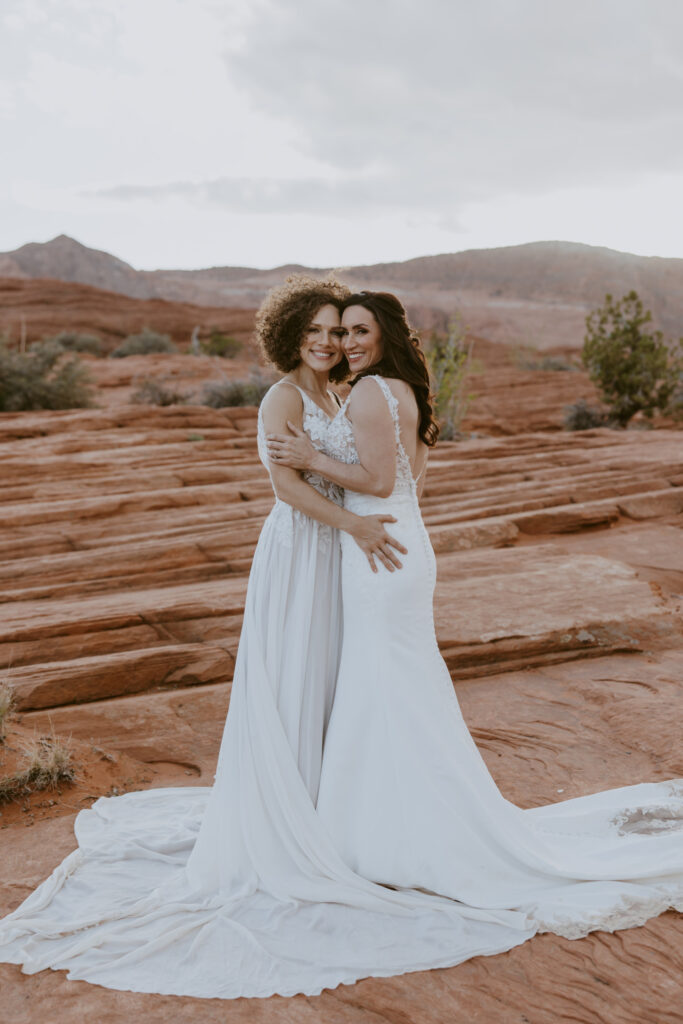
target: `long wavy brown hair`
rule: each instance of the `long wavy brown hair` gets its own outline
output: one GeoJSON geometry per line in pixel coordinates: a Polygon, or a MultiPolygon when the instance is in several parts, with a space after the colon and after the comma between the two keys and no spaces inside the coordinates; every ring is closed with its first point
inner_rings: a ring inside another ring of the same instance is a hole
{"type": "Polygon", "coordinates": [[[351,387],[364,376],[375,375],[404,380],[410,385],[415,395],[420,415],[419,436],[430,447],[435,446],[439,432],[439,428],[434,416],[428,366],[417,335],[409,325],[404,307],[395,295],[385,292],[360,291],[343,299],[342,312],[351,306],[362,306],[373,314],[381,330],[382,352],[380,360],[372,366],[360,372],[351,382],[351,387]]]}

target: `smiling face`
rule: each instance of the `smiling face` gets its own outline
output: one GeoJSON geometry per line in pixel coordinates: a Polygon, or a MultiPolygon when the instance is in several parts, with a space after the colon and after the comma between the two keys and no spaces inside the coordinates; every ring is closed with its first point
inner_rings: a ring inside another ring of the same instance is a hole
{"type": "Polygon", "coordinates": [[[330,370],[340,362],[343,357],[341,346],[341,322],[339,312],[335,306],[328,304],[321,307],[314,316],[305,333],[301,344],[300,353],[300,361],[317,373],[321,373],[330,370]]]}
{"type": "Polygon", "coordinates": [[[358,373],[376,364],[382,358],[383,348],[380,327],[373,313],[363,306],[358,305],[345,308],[342,318],[343,337],[342,342],[343,351],[347,358],[352,373],[358,373]]]}

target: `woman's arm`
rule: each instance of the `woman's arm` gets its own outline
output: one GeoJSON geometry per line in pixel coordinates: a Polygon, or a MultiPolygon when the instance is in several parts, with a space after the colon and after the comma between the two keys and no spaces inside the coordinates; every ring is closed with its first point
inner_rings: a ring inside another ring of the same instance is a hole
{"type": "MultiPolygon", "coordinates": [[[[287,504],[322,523],[349,533],[364,551],[373,571],[377,571],[374,560],[375,556],[390,570],[402,567],[392,547],[405,554],[407,549],[388,534],[383,524],[397,521],[393,516],[359,516],[345,509],[322,495],[304,480],[297,470],[271,463],[271,476],[276,496],[287,504]]],[[[285,385],[272,389],[264,400],[262,411],[264,426],[267,432],[282,431],[288,421],[301,428],[303,421],[303,405],[301,397],[295,388],[285,385]]]]}
{"type": "Polygon", "coordinates": [[[315,449],[298,425],[292,421],[286,424],[295,436],[273,431],[268,433],[268,447],[274,465],[282,468],[285,464],[298,470],[307,469],[347,489],[386,498],[393,492],[396,470],[396,444],[393,420],[388,405],[376,382],[364,378],[353,388],[349,402],[349,418],[353,426],[359,464],[349,464],[336,460],[315,449]]]}

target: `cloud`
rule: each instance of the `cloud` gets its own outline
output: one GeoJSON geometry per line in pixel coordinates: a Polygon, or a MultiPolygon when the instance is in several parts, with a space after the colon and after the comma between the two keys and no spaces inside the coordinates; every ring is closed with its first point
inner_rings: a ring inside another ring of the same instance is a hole
{"type": "Polygon", "coordinates": [[[255,0],[243,30],[242,45],[225,56],[229,74],[263,110],[289,123],[308,153],[334,170],[358,173],[374,166],[383,172],[385,183],[403,182],[403,191],[419,205],[428,202],[451,211],[465,202],[511,192],[532,193],[604,182],[626,182],[648,170],[683,170],[683,47],[683,7],[675,0],[574,0],[571,5],[548,4],[546,0],[422,0],[368,0],[362,6],[343,0],[255,0]]]}
{"type": "MultiPolygon", "coordinates": [[[[320,170],[314,177],[278,177],[271,166],[267,175],[138,185],[133,182],[89,193],[124,200],[174,197],[228,211],[263,213],[325,213],[333,216],[392,211],[406,218],[419,214],[448,230],[458,230],[462,208],[499,197],[544,195],[560,189],[629,186],[651,172],[683,171],[683,7],[675,0],[577,0],[567,6],[536,0],[388,0],[254,0],[242,9],[237,32],[234,9],[225,38],[224,57],[229,79],[255,114],[284,127],[300,153],[320,170]]],[[[267,153],[268,138],[259,140],[267,153]]]]}
{"type": "Polygon", "coordinates": [[[566,237],[649,252],[680,253],[679,193],[683,184],[683,4],[678,0],[574,0],[567,4],[532,0],[194,0],[4,0],[0,14],[0,120],[7,159],[0,168],[0,190],[12,199],[3,208],[6,245],[63,231],[147,265],[215,261],[349,263],[550,237],[566,237]]]}
{"type": "Polygon", "coordinates": [[[280,179],[276,178],[224,178],[201,182],[180,181],[148,185],[120,185],[81,192],[82,196],[127,201],[156,201],[174,199],[237,213],[280,214],[313,214],[344,218],[350,214],[399,212],[424,206],[427,210],[432,206],[425,196],[411,196],[409,182],[385,175],[349,177],[334,180],[319,178],[280,179]]]}

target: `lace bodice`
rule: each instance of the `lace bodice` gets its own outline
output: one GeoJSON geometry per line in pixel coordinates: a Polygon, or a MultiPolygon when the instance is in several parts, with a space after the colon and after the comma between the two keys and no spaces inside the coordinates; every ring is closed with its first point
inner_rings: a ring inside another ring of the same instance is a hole
{"type": "MultiPolygon", "coordinates": [[[[332,435],[332,428],[339,416],[341,407],[336,417],[330,417],[300,388],[294,384],[303,399],[303,429],[310,439],[315,448],[333,457],[338,458],[332,435]]],[[[343,500],[343,489],[337,485],[312,472],[307,471],[303,473],[303,478],[320,493],[341,506],[343,500]]],[[[257,440],[259,457],[272,479],[267,449],[266,436],[261,407],[259,407],[257,427],[257,440]]]]}
{"type": "MultiPolygon", "coordinates": [[[[275,505],[270,515],[271,525],[277,532],[280,541],[285,547],[293,546],[295,528],[311,528],[315,531],[316,543],[323,548],[328,547],[332,540],[332,527],[309,518],[304,513],[276,497],[275,505]]],[[[336,417],[330,417],[298,386],[294,385],[301,395],[303,403],[303,428],[315,447],[326,454],[336,457],[330,440],[332,428],[341,413],[341,407],[336,417]]],[[[343,489],[338,485],[325,479],[318,474],[307,471],[302,474],[307,483],[325,497],[339,505],[343,504],[343,489]]],[[[257,440],[259,457],[272,479],[268,455],[265,429],[261,407],[259,407],[257,423],[257,440]]]]}
{"type": "MultiPolygon", "coordinates": [[[[384,378],[377,375],[369,375],[368,379],[376,381],[388,405],[394,426],[396,447],[396,475],[394,488],[388,501],[402,495],[415,497],[415,482],[413,478],[410,460],[403,445],[401,438],[398,408],[399,403],[384,378]]],[[[331,425],[327,435],[327,454],[340,461],[350,464],[359,462],[352,425],[346,414],[349,398],[347,398],[331,425]]],[[[360,512],[360,503],[370,502],[374,504],[376,500],[372,496],[356,494],[347,490],[344,504],[360,512]]]]}

